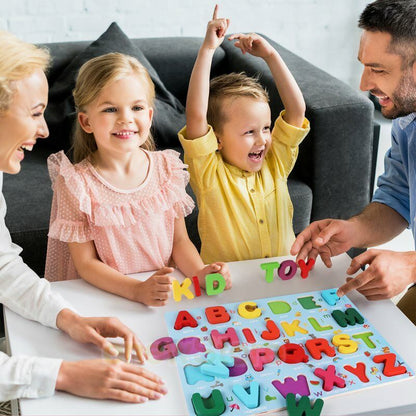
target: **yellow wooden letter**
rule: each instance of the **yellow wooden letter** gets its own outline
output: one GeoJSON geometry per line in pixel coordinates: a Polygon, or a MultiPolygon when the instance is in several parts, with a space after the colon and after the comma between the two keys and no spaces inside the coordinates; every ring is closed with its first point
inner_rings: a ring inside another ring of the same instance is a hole
{"type": "Polygon", "coordinates": [[[189,287],[191,286],[192,282],[190,278],[185,278],[181,285],[176,279],[174,279],[172,285],[173,295],[174,301],[178,302],[182,300],[182,296],[186,296],[189,300],[194,298],[194,294],[190,291],[189,287]]]}
{"type": "Polygon", "coordinates": [[[350,339],[350,336],[347,334],[337,334],[332,338],[332,342],[337,348],[338,346],[338,351],[343,354],[350,354],[355,352],[358,348],[358,343],[355,341],[350,339]]]}
{"type": "Polygon", "coordinates": [[[308,332],[307,330],[299,326],[300,321],[299,320],[295,320],[291,323],[290,323],[283,321],[280,323],[284,330],[288,336],[294,336],[296,331],[303,334],[307,334],[308,332]]]}
{"type": "Polygon", "coordinates": [[[259,309],[256,304],[257,303],[248,301],[249,302],[244,302],[239,305],[238,308],[238,314],[242,317],[246,319],[253,319],[257,318],[262,315],[260,307],[259,309]]]}

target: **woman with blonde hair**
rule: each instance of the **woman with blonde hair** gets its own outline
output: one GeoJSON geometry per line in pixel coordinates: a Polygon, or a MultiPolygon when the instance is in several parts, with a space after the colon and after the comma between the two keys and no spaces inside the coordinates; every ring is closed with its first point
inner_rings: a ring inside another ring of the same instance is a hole
{"type": "MultiPolygon", "coordinates": [[[[34,357],[10,357],[0,352],[0,401],[26,397],[31,398],[50,396],[58,389],[77,395],[88,397],[119,400],[129,402],[142,402],[159,398],[167,392],[160,378],[141,367],[115,360],[96,360],[69,362],[58,359],[34,357]]],[[[48,94],[48,87],[45,72],[51,60],[47,51],[22,41],[7,32],[0,32],[0,191],[2,187],[2,172],[16,174],[20,171],[25,151],[31,151],[38,138],[46,138],[49,133],[44,117],[48,94]]],[[[4,221],[7,206],[3,196],[0,192],[0,302],[26,318],[34,320],[51,327],[60,329],[79,342],[95,344],[113,356],[118,353],[104,337],[123,337],[125,341],[126,358],[128,362],[133,348],[142,362],[146,357],[143,346],[130,329],[115,318],[87,318],[77,315],[63,299],[52,292],[48,281],[41,279],[24,263],[19,255],[21,249],[13,244],[4,221]]]]}

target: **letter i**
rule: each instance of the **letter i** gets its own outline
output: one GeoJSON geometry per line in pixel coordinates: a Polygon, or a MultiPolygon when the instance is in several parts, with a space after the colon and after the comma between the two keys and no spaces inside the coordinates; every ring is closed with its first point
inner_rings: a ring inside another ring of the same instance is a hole
{"type": "Polygon", "coordinates": [[[242,331],[248,343],[255,343],[256,341],[256,340],[252,332],[249,328],[244,328],[242,331]]]}
{"type": "Polygon", "coordinates": [[[197,276],[193,276],[192,278],[194,286],[195,292],[195,296],[197,297],[201,296],[201,291],[198,278],[197,276]]]}

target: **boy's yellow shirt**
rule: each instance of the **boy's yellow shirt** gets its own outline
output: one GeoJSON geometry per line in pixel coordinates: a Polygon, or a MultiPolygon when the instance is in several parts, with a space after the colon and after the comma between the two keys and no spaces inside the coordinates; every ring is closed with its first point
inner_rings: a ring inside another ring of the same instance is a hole
{"type": "Polygon", "coordinates": [[[284,121],[282,112],[276,121],[272,133],[272,143],[263,163],[261,170],[257,172],[247,172],[226,163],[218,150],[217,139],[211,127],[205,136],[192,140],[186,140],[186,126],[178,134],[185,153],[185,162],[189,167],[191,186],[196,196],[199,210],[198,227],[201,240],[201,257],[206,264],[221,260],[225,262],[287,255],[294,240],[294,235],[292,223],[293,209],[287,185],[287,178],[295,163],[298,153],[298,146],[310,130],[309,123],[306,117],[301,128],[294,127],[284,121]]]}

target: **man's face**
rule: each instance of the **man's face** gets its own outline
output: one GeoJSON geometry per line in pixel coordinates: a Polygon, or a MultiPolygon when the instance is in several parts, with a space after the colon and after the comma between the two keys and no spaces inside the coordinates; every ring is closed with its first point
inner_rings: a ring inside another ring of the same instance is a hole
{"type": "Polygon", "coordinates": [[[363,73],[361,78],[360,89],[364,91],[368,91],[379,99],[382,113],[384,117],[391,119],[407,115],[416,111],[416,84],[414,76],[414,72],[415,64],[407,68],[402,69],[403,57],[390,51],[391,34],[384,32],[376,32],[364,31],[361,38],[358,60],[364,65],[363,73]]]}

